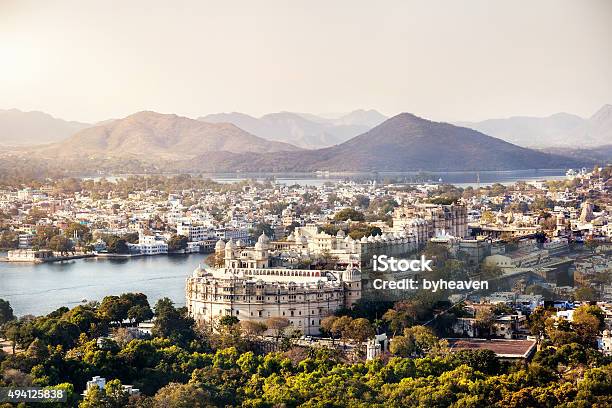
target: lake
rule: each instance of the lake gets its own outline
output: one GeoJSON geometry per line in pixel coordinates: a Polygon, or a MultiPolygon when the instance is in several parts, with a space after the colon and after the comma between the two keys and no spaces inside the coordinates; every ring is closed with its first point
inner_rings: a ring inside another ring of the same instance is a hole
{"type": "Polygon", "coordinates": [[[378,180],[376,181],[393,180],[405,182],[439,182],[453,184],[464,188],[470,186],[475,188],[479,185],[483,187],[498,183],[506,185],[512,184],[518,181],[557,180],[565,179],[566,169],[534,169],[530,170],[492,171],[476,172],[472,171],[458,172],[387,172],[367,173],[333,174],[316,176],[311,173],[272,174],[244,173],[204,174],[216,182],[228,183],[254,179],[259,181],[272,179],[277,183],[289,185],[296,184],[304,186],[320,186],[327,182],[337,183],[347,180],[362,181],[378,180]]]}
{"type": "MultiPolygon", "coordinates": [[[[460,187],[477,187],[478,183],[482,187],[498,183],[508,185],[517,181],[554,180],[565,179],[566,169],[531,169],[529,170],[491,171],[433,172],[381,172],[329,173],[325,174],[305,173],[205,173],[200,175],[221,183],[233,183],[252,179],[257,181],[274,180],[276,183],[290,185],[296,184],[304,186],[320,186],[327,182],[335,183],[350,180],[361,182],[374,180],[382,181],[386,179],[407,182],[440,182],[454,184],[460,187]]],[[[110,175],[105,177],[109,181],[115,181],[130,175],[110,175]]],[[[88,177],[94,180],[99,180],[104,177],[88,177]]],[[[176,174],[164,174],[170,176],[176,174]]]]}
{"type": "Polygon", "coordinates": [[[32,314],[37,315],[46,314],[62,306],[73,307],[81,303],[82,299],[99,300],[108,295],[117,295],[127,292],[141,292],[147,295],[152,306],[158,298],[168,297],[182,307],[185,303],[185,280],[204,259],[205,254],[191,254],[187,255],[139,257],[118,260],[114,259],[92,258],[53,263],[35,264],[25,264],[0,262],[0,298],[9,301],[16,315],[32,314]]]}

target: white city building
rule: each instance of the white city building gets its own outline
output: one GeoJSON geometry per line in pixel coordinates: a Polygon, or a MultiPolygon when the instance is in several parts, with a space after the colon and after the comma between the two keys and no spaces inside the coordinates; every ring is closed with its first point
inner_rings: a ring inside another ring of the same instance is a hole
{"type": "Polygon", "coordinates": [[[179,221],[177,224],[177,235],[181,235],[187,237],[190,242],[197,242],[204,241],[215,235],[207,226],[196,224],[189,222],[179,221]]]}
{"type": "Polygon", "coordinates": [[[137,252],[143,255],[151,255],[168,254],[168,245],[163,237],[156,235],[145,235],[141,233],[139,235],[139,240],[138,244],[128,244],[131,252],[137,252]]]}

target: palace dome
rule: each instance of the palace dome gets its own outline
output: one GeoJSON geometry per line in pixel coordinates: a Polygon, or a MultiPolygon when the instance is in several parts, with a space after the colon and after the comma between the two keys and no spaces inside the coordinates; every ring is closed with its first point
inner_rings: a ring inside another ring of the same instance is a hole
{"type": "Polygon", "coordinates": [[[215,251],[223,251],[225,248],[225,242],[223,240],[219,239],[215,245],[215,251]]]}

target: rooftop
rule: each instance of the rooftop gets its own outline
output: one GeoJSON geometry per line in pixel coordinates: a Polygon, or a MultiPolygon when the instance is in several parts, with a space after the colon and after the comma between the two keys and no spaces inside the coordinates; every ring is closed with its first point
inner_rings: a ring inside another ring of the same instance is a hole
{"type": "Polygon", "coordinates": [[[535,349],[536,345],[536,340],[520,340],[498,339],[493,339],[489,340],[485,339],[481,339],[447,338],[451,351],[468,349],[473,350],[487,349],[493,351],[499,358],[529,358],[535,349]]]}

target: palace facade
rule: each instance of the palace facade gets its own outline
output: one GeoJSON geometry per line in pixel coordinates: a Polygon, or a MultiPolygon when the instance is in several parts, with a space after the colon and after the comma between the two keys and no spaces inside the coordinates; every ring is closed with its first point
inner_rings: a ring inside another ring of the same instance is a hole
{"type": "Polygon", "coordinates": [[[445,206],[425,204],[397,208],[394,214],[393,226],[383,229],[383,234],[353,239],[341,230],[334,236],[320,231],[316,223],[298,227],[284,240],[270,241],[263,233],[251,248],[239,240],[218,241],[215,247],[216,268],[197,268],[187,280],[186,291],[187,306],[190,314],[194,319],[210,323],[222,316],[234,316],[241,320],[265,321],[273,317],[286,318],[294,328],[309,336],[318,334],[322,319],[340,309],[352,307],[363,295],[363,282],[368,282],[367,273],[374,255],[403,256],[415,251],[433,237],[438,235],[464,237],[467,233],[467,212],[465,206],[455,205],[445,206]],[[362,277],[362,267],[367,275],[362,277]],[[318,269],[312,269],[313,265],[318,265],[318,269]]]}
{"type": "Polygon", "coordinates": [[[403,232],[413,236],[418,245],[423,245],[432,238],[439,236],[444,236],[449,235],[458,238],[463,238],[467,236],[468,232],[467,207],[463,205],[452,204],[448,205],[428,204],[413,204],[396,207],[393,213],[393,231],[398,232],[403,232]]]}
{"type": "Polygon", "coordinates": [[[330,270],[313,270],[274,266],[274,261],[270,255],[271,242],[262,233],[254,247],[246,247],[240,242],[234,243],[232,239],[226,244],[222,241],[217,242],[216,255],[224,255],[224,265],[220,268],[197,268],[187,280],[186,291],[187,306],[189,313],[195,320],[210,323],[222,316],[234,316],[241,320],[247,320],[263,322],[272,317],[286,318],[292,327],[307,335],[316,335],[320,333],[321,319],[343,308],[351,308],[361,297],[361,272],[350,264],[344,271],[330,270]]]}

